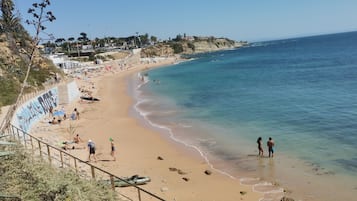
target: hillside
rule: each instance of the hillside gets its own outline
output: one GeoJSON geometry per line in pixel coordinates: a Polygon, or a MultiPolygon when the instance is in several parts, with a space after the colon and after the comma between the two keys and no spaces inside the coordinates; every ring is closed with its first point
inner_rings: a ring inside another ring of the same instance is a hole
{"type": "MultiPolygon", "coordinates": [[[[29,61],[28,53],[31,49],[31,38],[23,28],[17,32],[0,30],[0,106],[14,103],[15,100],[20,90],[20,86],[24,79],[29,61]]],[[[40,88],[47,82],[53,78],[53,74],[60,72],[50,61],[43,57],[37,52],[34,60],[34,64],[31,69],[26,90],[29,91],[40,88]]]]}

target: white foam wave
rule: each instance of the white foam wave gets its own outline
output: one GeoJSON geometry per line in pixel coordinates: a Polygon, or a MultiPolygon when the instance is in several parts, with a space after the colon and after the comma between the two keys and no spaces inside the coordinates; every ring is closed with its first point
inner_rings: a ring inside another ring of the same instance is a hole
{"type": "Polygon", "coordinates": [[[182,123],[177,124],[181,127],[186,128],[190,128],[193,126],[191,125],[186,124],[182,123]]]}

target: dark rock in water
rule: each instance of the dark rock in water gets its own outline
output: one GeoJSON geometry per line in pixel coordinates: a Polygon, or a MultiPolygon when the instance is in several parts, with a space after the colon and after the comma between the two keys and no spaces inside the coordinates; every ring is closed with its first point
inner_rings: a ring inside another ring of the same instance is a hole
{"type": "Polygon", "coordinates": [[[240,194],[243,195],[247,194],[247,192],[245,191],[240,191],[240,194]]]}
{"type": "Polygon", "coordinates": [[[285,196],[279,201],[294,201],[294,199],[293,198],[285,197],[285,196]]]}
{"type": "Polygon", "coordinates": [[[213,173],[209,170],[205,170],[204,174],[205,173],[207,175],[211,175],[213,173]]]}
{"type": "Polygon", "coordinates": [[[164,159],[160,156],[158,156],[157,158],[158,160],[162,160],[164,159]]]}
{"type": "Polygon", "coordinates": [[[189,181],[189,178],[183,177],[182,179],[186,181],[186,182],[189,181]]]}
{"type": "Polygon", "coordinates": [[[177,168],[171,167],[168,169],[171,171],[177,171],[177,168]]]}

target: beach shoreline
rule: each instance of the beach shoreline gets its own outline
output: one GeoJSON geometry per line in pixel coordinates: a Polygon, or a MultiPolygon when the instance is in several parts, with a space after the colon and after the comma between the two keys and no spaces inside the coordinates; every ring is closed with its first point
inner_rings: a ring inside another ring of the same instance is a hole
{"type": "MultiPolygon", "coordinates": [[[[99,97],[100,101],[91,104],[76,102],[64,106],[67,114],[77,107],[80,113],[80,120],[65,120],[59,125],[47,125],[46,119],[32,129],[31,133],[51,143],[57,144],[62,140],[71,140],[74,134],[78,133],[82,140],[77,146],[81,148],[68,151],[84,160],[88,159],[88,152],[85,148],[87,141],[91,140],[96,143],[98,161],[93,164],[118,176],[129,176],[137,174],[151,177],[151,182],[141,187],[167,200],[222,200],[222,196],[226,200],[258,200],[263,197],[263,193],[253,192],[252,185],[241,185],[239,180],[235,180],[212,169],[203,159],[184,152],[167,139],[154,130],[144,126],[142,122],[129,114],[134,104],[133,98],[128,95],[127,81],[130,76],[151,68],[172,65],[177,62],[175,58],[168,58],[163,62],[152,64],[138,64],[133,68],[115,73],[109,72],[94,76],[90,81],[94,97],[99,97]],[[116,146],[116,161],[112,161],[110,154],[110,145],[109,138],[113,138],[116,146]],[[68,127],[75,127],[75,132],[68,134],[68,127]]],[[[83,83],[84,80],[76,79],[79,87],[89,83],[83,83]]]]}

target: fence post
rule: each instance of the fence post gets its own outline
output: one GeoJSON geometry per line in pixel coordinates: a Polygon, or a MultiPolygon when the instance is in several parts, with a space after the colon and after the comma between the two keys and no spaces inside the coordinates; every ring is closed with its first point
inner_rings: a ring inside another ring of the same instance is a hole
{"type": "Polygon", "coordinates": [[[51,164],[51,160],[50,149],[49,145],[47,143],[47,150],[49,163],[51,164]]]}
{"type": "Polygon", "coordinates": [[[32,155],[34,155],[34,148],[32,136],[30,136],[30,140],[32,149],[31,152],[32,150],[32,155]]]}
{"type": "Polygon", "coordinates": [[[42,160],[42,152],[41,147],[41,143],[42,142],[38,141],[39,151],[40,157],[42,160]]]}
{"type": "Polygon", "coordinates": [[[74,163],[76,174],[78,174],[78,171],[77,162],[76,158],[72,158],[74,159],[74,163]]]}
{"type": "Polygon", "coordinates": [[[60,151],[60,155],[61,165],[64,169],[63,155],[62,151],[60,151]]]}
{"type": "Polygon", "coordinates": [[[140,190],[141,189],[137,188],[138,192],[138,195],[139,201],[141,201],[141,197],[140,190]]]}
{"type": "Polygon", "coordinates": [[[23,133],[23,137],[25,148],[27,149],[26,135],[26,133],[25,132],[21,132],[23,133]]]}
{"type": "Polygon", "coordinates": [[[94,166],[91,165],[91,168],[92,178],[95,179],[95,173],[94,166]]]}
{"type": "Polygon", "coordinates": [[[110,175],[110,179],[111,185],[113,190],[115,191],[115,186],[114,179],[113,175],[110,175]]]}
{"type": "Polygon", "coordinates": [[[16,130],[18,141],[20,141],[19,129],[16,127],[16,130]]]}

